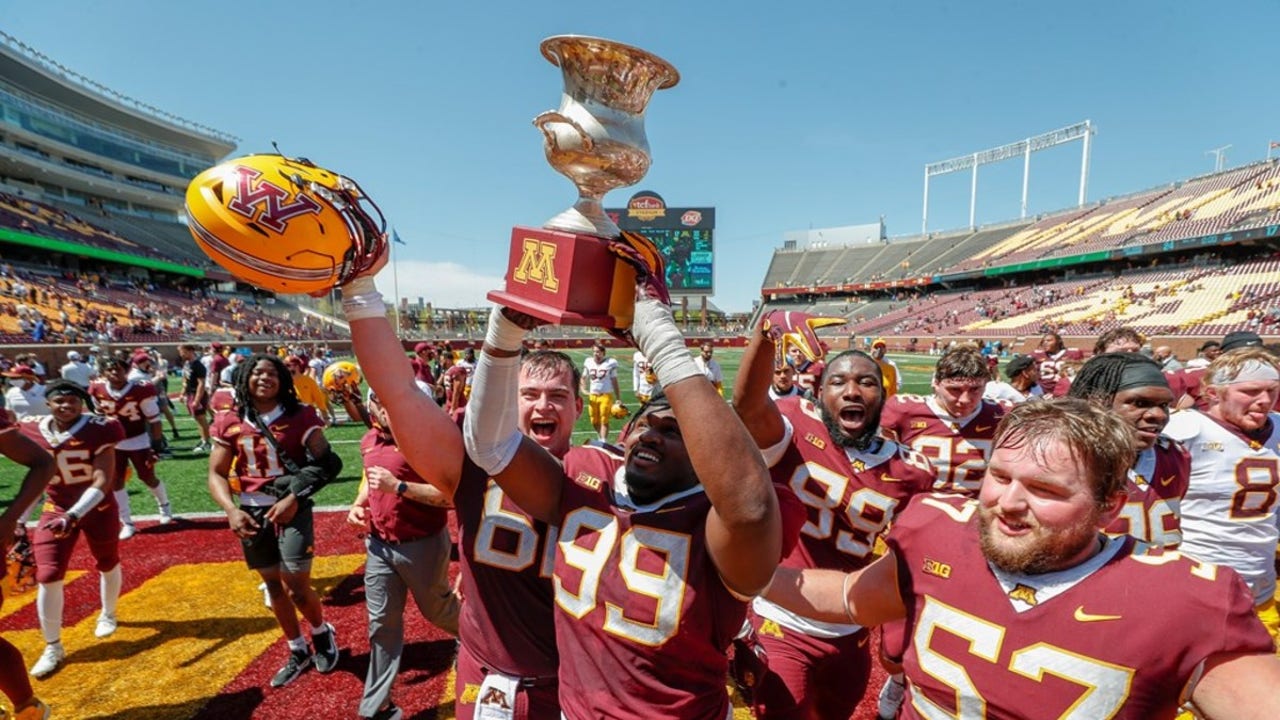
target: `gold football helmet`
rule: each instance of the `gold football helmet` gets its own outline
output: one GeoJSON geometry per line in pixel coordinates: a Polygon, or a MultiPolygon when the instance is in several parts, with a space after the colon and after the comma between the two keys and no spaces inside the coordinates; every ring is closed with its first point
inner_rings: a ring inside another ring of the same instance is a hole
{"type": "Polygon", "coordinates": [[[204,171],[192,180],[186,192],[187,223],[198,245],[215,262],[246,283],[278,293],[323,293],[373,266],[386,249],[385,220],[380,211],[353,180],[317,166],[304,158],[290,158],[276,154],[257,154],[231,160],[204,171]]]}
{"type": "Polygon", "coordinates": [[[345,389],[358,389],[361,381],[361,374],[357,365],[349,361],[338,361],[326,366],[322,376],[322,383],[325,389],[332,392],[340,392],[345,389]]]}

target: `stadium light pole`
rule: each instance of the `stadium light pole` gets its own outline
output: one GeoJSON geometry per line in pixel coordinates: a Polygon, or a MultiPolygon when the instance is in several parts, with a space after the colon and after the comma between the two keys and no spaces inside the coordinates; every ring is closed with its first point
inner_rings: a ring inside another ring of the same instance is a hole
{"type": "Polygon", "coordinates": [[[1232,147],[1229,143],[1228,145],[1206,151],[1205,154],[1208,155],[1212,154],[1215,158],[1215,172],[1219,172],[1223,170],[1225,166],[1225,159],[1226,151],[1232,147]]]}

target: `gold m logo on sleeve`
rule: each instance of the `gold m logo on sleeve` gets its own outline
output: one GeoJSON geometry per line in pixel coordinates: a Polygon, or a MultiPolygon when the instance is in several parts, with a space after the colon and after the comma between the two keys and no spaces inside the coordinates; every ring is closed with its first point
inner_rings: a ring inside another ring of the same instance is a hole
{"type": "Polygon", "coordinates": [[[523,242],[523,253],[519,262],[512,275],[512,280],[524,284],[532,282],[539,284],[546,290],[550,292],[558,292],[559,281],[555,273],[554,261],[556,254],[556,244],[552,242],[542,241],[527,237],[523,242]]]}

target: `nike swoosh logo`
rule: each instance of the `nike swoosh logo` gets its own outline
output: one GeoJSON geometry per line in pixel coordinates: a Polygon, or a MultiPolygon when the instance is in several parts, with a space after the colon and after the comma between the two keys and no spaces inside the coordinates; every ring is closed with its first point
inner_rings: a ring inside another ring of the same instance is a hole
{"type": "Polygon", "coordinates": [[[1162,479],[1159,483],[1163,486],[1167,486],[1171,484],[1174,480],[1176,476],[1170,476],[1162,479]]]}
{"type": "Polygon", "coordinates": [[[974,430],[979,433],[984,432],[990,430],[992,426],[975,426],[974,430]]]}
{"type": "Polygon", "coordinates": [[[1118,620],[1123,617],[1119,615],[1115,615],[1093,614],[1085,612],[1082,605],[1075,609],[1073,616],[1076,621],[1083,622],[1096,622],[1103,621],[1118,620]]]}
{"type": "Polygon", "coordinates": [[[883,482],[888,483],[900,483],[904,481],[901,479],[886,475],[882,475],[879,479],[883,482]]]}

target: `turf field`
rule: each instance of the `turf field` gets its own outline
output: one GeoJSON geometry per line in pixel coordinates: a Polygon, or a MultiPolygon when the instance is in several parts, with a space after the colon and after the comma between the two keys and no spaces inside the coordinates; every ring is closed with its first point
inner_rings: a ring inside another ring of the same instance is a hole
{"type": "MultiPolygon", "coordinates": [[[[175,456],[160,462],[156,472],[167,485],[174,514],[218,511],[208,493],[206,483],[208,465],[207,456],[190,453],[198,438],[195,423],[179,405],[177,420],[181,438],[169,440],[175,456]]],[[[324,490],[317,498],[319,504],[326,506],[348,506],[355,496],[361,472],[359,442],[366,429],[359,422],[345,422],[326,430],[326,436],[344,461],[344,470],[339,480],[324,490]]],[[[903,374],[903,392],[927,393],[935,359],[931,355],[890,355],[903,374]]],[[[155,501],[145,487],[135,479],[128,484],[132,510],[137,515],[145,517],[156,513],[155,501]]],[[[618,358],[620,366],[619,381],[625,404],[633,411],[637,406],[632,391],[631,353],[616,351],[610,354],[618,358]]],[[[729,395],[743,353],[741,349],[716,348],[715,358],[721,365],[726,378],[725,394],[729,395]]],[[[0,507],[4,507],[13,496],[21,476],[7,459],[0,458],[0,507]]],[[[584,411],[575,428],[575,442],[584,442],[595,436],[584,411]]],[[[584,350],[570,352],[579,365],[590,353],[584,350]]],[[[164,430],[169,434],[167,421],[164,430]]],[[[621,423],[615,421],[615,430],[621,423]]]]}

